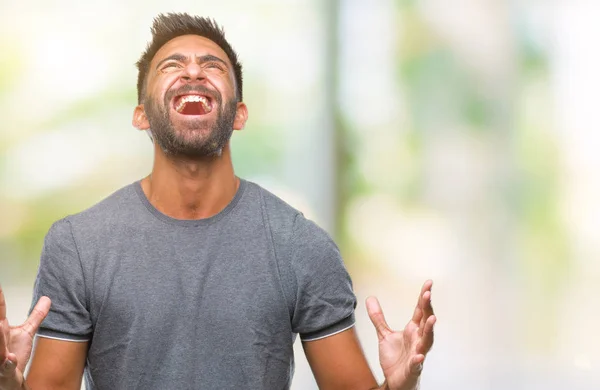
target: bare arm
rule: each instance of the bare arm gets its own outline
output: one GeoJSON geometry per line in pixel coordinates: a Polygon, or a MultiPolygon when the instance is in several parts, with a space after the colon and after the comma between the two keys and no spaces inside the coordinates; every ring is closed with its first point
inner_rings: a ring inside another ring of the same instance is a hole
{"type": "Polygon", "coordinates": [[[81,384],[88,348],[88,342],[65,341],[41,337],[37,337],[29,371],[26,380],[27,385],[33,390],[39,389],[50,390],[56,389],[67,390],[80,390],[81,384]]]}
{"type": "Polygon", "coordinates": [[[320,389],[329,390],[361,390],[374,389],[378,387],[377,383],[370,369],[361,347],[354,328],[347,330],[329,337],[313,341],[302,342],[307,359],[320,389]]]}
{"type": "Polygon", "coordinates": [[[419,386],[419,381],[425,358],[433,344],[433,328],[436,320],[431,303],[431,295],[432,281],[426,281],[422,287],[413,316],[402,331],[393,331],[387,324],[377,298],[372,297],[367,300],[367,312],[377,332],[379,343],[379,358],[386,382],[379,388],[365,358],[356,335],[354,328],[320,340],[304,342],[303,345],[307,358],[320,389],[331,390],[343,389],[358,390],[376,389],[387,390],[416,390],[419,386]]]}
{"type": "Polygon", "coordinates": [[[48,297],[42,297],[36,304],[29,317],[23,324],[16,326],[10,326],[6,317],[6,303],[3,292],[0,286],[0,390],[10,390],[39,389],[50,390],[54,389],[79,390],[86,358],[88,346],[88,342],[79,342],[65,341],[38,337],[32,359],[28,377],[24,382],[23,373],[32,353],[32,349],[34,337],[40,325],[49,312],[51,302],[48,297]]]}

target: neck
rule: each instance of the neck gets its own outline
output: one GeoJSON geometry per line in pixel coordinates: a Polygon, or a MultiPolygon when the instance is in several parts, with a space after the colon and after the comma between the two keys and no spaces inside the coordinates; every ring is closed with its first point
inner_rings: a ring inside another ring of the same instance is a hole
{"type": "Polygon", "coordinates": [[[225,208],[234,197],[239,185],[239,181],[234,173],[229,144],[224,147],[221,155],[217,156],[198,159],[187,159],[165,155],[161,148],[155,144],[155,155],[152,173],[141,181],[141,186],[146,196],[152,205],[162,213],[176,219],[199,219],[208,218],[217,214],[225,208]]]}

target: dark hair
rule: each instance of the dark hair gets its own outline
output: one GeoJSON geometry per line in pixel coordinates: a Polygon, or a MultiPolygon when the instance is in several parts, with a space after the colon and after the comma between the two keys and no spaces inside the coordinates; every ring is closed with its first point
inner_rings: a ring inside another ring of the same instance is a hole
{"type": "Polygon", "coordinates": [[[239,61],[237,54],[225,38],[223,28],[218,25],[213,19],[195,16],[192,16],[186,13],[169,13],[165,14],[160,14],[155,18],[151,29],[152,35],[152,41],[147,45],[146,49],[142,54],[136,65],[138,69],[137,91],[138,97],[138,103],[142,103],[145,92],[146,80],[149,70],[150,63],[158,50],[169,41],[179,36],[186,35],[196,35],[204,37],[216,43],[226,54],[233,67],[236,85],[236,93],[238,101],[242,101],[242,66],[239,61]]]}

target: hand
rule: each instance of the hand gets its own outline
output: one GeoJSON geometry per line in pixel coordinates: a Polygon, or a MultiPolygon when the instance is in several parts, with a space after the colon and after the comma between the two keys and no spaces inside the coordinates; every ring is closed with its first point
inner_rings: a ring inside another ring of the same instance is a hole
{"type": "Polygon", "coordinates": [[[49,311],[51,303],[50,299],[47,297],[40,298],[29,317],[22,325],[18,326],[10,327],[6,315],[6,303],[2,289],[0,286],[0,390],[5,390],[22,389],[24,386],[24,379],[23,374],[32,352],[33,339],[37,330],[49,311]]]}
{"type": "Polygon", "coordinates": [[[369,297],[366,302],[368,314],[376,329],[379,341],[379,359],[386,380],[387,388],[391,390],[413,390],[417,388],[425,357],[433,345],[433,328],[436,320],[431,303],[431,289],[433,282],[429,280],[424,283],[412,318],[405,327],[403,331],[392,331],[386,322],[378,300],[374,297],[369,297]]]}

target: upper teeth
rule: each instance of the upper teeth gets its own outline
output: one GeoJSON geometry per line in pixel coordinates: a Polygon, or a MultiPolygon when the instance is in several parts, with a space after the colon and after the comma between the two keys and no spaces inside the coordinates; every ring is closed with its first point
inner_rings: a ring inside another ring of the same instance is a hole
{"type": "Polygon", "coordinates": [[[177,112],[181,112],[186,104],[190,102],[200,102],[203,106],[204,110],[208,112],[210,111],[210,107],[208,99],[206,97],[198,95],[188,95],[181,98],[176,108],[177,112]]]}

